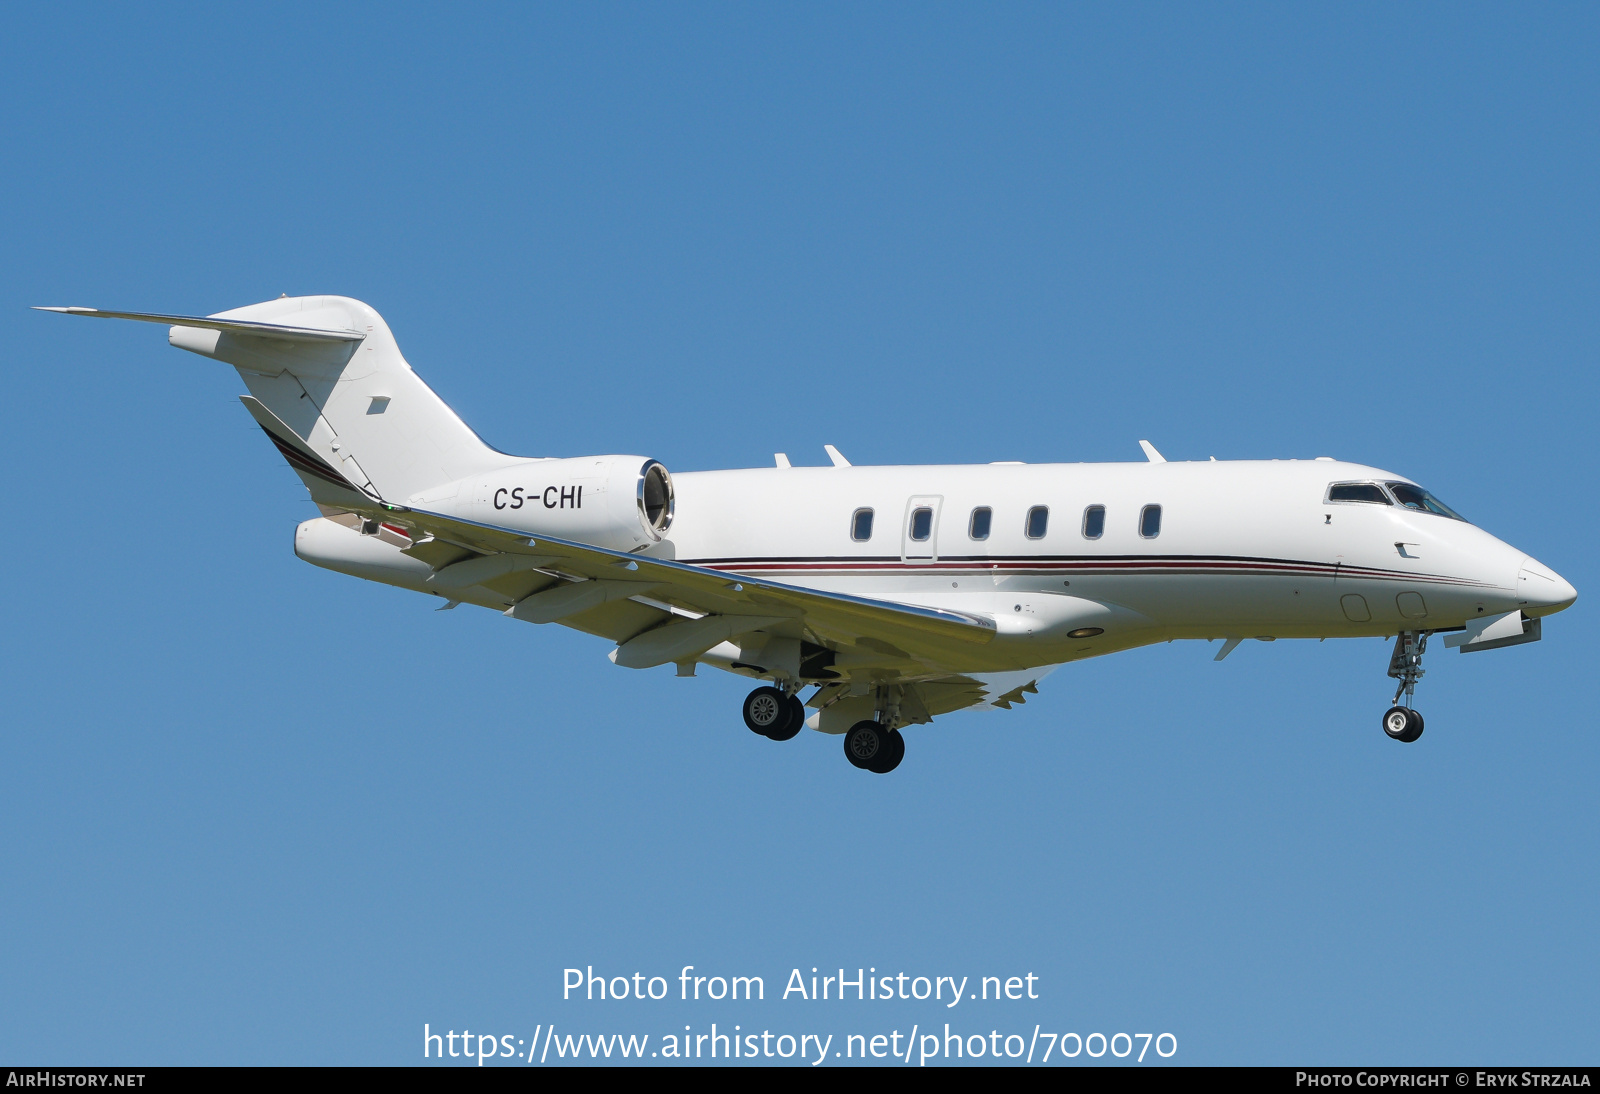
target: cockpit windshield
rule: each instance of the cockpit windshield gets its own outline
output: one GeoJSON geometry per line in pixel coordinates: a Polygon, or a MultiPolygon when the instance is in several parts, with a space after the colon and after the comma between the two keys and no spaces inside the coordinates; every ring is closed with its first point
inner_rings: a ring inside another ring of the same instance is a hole
{"type": "Polygon", "coordinates": [[[1400,482],[1387,482],[1387,486],[1401,506],[1414,510],[1428,512],[1465,522],[1465,518],[1450,508],[1426,490],[1416,485],[1400,482]]]}
{"type": "Polygon", "coordinates": [[[1374,483],[1336,483],[1329,487],[1326,500],[1336,502],[1357,502],[1387,505],[1392,504],[1388,496],[1381,487],[1374,483]]]}

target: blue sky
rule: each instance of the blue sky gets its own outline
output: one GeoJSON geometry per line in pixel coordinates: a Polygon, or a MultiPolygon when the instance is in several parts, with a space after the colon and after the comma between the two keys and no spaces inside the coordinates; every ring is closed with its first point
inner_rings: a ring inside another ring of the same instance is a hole
{"type": "Polygon", "coordinates": [[[407,1063],[420,1061],[421,1029],[663,1033],[711,1024],[843,1034],[926,1028],[1174,1033],[1183,1063],[1593,1062],[1599,1011],[1593,595],[1600,82],[1593,6],[280,6],[64,6],[7,12],[0,80],[0,343],[8,396],[0,445],[11,474],[0,749],[0,1058],[17,1063],[407,1063]],[[882,780],[848,769],[833,738],[759,741],[739,724],[740,680],[614,668],[602,640],[462,609],[316,569],[292,556],[292,527],[315,511],[238,403],[233,370],[167,348],[160,330],[39,315],[34,303],[207,313],[283,294],[350,294],[384,313],[412,364],[494,446],[537,456],[642,451],[676,471],[824,459],[831,442],[857,463],[1138,459],[1143,436],[1173,459],[1339,456],[1400,471],[1573,581],[1582,598],[1534,644],[1472,658],[1437,650],[1417,697],[1429,730],[1414,747],[1382,737],[1388,647],[1382,641],[1248,644],[1219,666],[1202,643],[1175,643],[1061,669],[1022,709],[955,715],[914,734],[902,769],[882,780]],[[932,1004],[563,1003],[563,967],[675,977],[685,965],[782,984],[793,967],[1040,977],[1040,998],[953,1017],[932,1004]]]}

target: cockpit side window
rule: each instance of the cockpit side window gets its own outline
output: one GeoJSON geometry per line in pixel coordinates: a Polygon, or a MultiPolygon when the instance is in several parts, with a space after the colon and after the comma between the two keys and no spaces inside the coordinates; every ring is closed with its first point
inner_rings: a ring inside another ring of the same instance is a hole
{"type": "Polygon", "coordinates": [[[1332,502],[1358,502],[1388,505],[1392,504],[1388,496],[1380,486],[1374,483],[1336,483],[1329,486],[1326,500],[1332,502]]]}
{"type": "Polygon", "coordinates": [[[1432,513],[1465,522],[1465,518],[1447,506],[1426,490],[1413,484],[1398,482],[1388,482],[1387,485],[1401,506],[1413,510],[1432,513]]]}

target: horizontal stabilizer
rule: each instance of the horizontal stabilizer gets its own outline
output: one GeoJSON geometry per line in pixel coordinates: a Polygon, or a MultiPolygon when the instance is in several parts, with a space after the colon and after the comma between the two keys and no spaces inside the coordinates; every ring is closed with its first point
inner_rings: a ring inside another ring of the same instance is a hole
{"type": "Polygon", "coordinates": [[[359,342],[367,336],[355,330],[332,330],[291,326],[250,321],[153,313],[110,311],[84,307],[37,307],[33,309],[66,314],[130,320],[224,331],[235,334],[297,342],[359,342]]]}

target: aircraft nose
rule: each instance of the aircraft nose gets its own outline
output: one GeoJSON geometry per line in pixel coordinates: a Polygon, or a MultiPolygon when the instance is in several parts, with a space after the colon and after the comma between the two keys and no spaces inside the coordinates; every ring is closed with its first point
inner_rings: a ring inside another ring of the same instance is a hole
{"type": "Polygon", "coordinates": [[[1544,615],[1565,609],[1575,602],[1577,595],[1575,588],[1558,574],[1531,557],[1526,557],[1518,574],[1517,586],[1519,603],[1531,614],[1544,615]]]}

